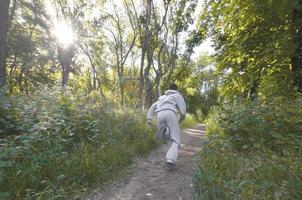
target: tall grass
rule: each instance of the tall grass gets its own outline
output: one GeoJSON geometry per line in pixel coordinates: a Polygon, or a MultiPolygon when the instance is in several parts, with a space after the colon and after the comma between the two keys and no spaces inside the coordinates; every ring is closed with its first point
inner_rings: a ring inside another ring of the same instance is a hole
{"type": "Polygon", "coordinates": [[[241,152],[233,149],[230,141],[217,137],[212,136],[211,138],[204,142],[202,151],[200,153],[199,169],[194,178],[194,195],[193,199],[200,200],[237,200],[242,199],[246,200],[253,199],[261,200],[278,199],[302,199],[302,194],[301,188],[302,186],[302,164],[301,159],[292,157],[282,157],[278,156],[273,152],[266,149],[262,151],[252,152],[241,152]]]}
{"type": "Polygon", "coordinates": [[[194,116],[190,114],[187,114],[184,120],[184,122],[183,120],[180,124],[181,128],[185,128],[192,127],[197,124],[198,124],[198,120],[194,118],[194,116]]]}
{"type": "Polygon", "coordinates": [[[136,156],[146,154],[156,145],[152,129],[148,129],[145,124],[145,114],[129,109],[115,105],[102,98],[97,94],[87,95],[69,94],[56,89],[44,88],[29,96],[24,95],[12,96],[3,95],[0,104],[0,134],[2,138],[0,142],[0,199],[69,199],[76,193],[82,193],[88,188],[99,186],[109,179],[115,178],[116,172],[130,165],[136,156]]]}
{"type": "Polygon", "coordinates": [[[202,149],[199,154],[199,169],[194,178],[194,186],[193,199],[200,200],[224,200],[255,199],[259,200],[280,199],[302,199],[302,158],[301,149],[302,145],[301,134],[301,126],[299,125],[302,121],[301,98],[281,102],[279,98],[268,102],[260,102],[257,100],[246,104],[234,105],[227,105],[221,109],[214,110],[206,121],[208,134],[202,141],[202,149]]]}

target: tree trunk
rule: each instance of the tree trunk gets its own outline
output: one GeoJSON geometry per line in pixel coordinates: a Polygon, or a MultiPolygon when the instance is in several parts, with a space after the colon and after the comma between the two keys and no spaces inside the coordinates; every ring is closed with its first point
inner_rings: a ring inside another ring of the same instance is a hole
{"type": "Polygon", "coordinates": [[[71,71],[72,60],[74,56],[74,47],[73,45],[67,48],[58,47],[58,57],[62,70],[62,86],[64,89],[67,85],[69,80],[69,75],[71,71]]]}
{"type": "Polygon", "coordinates": [[[99,85],[100,85],[97,71],[95,67],[92,59],[88,52],[87,52],[86,56],[88,57],[92,70],[93,78],[92,82],[93,80],[93,90],[96,90],[97,88],[97,81],[99,85]]]}
{"type": "MultiPolygon", "coordinates": [[[[144,51],[147,55],[147,65],[145,69],[144,70],[144,79],[143,77],[145,84],[145,105],[144,103],[145,108],[147,108],[151,105],[152,101],[151,96],[151,89],[150,76],[149,78],[152,61],[151,48],[149,44],[150,42],[151,33],[149,27],[151,18],[152,6],[152,0],[147,0],[146,13],[145,26],[144,45],[144,51]]],[[[143,62],[144,62],[144,60],[140,60],[143,62]]]]}
{"type": "MultiPolygon", "coordinates": [[[[294,88],[295,86],[298,90],[298,91],[302,93],[302,23],[301,25],[302,17],[302,11],[299,9],[294,9],[293,12],[293,18],[294,42],[297,45],[295,50],[294,55],[291,60],[292,62],[292,70],[294,81],[294,88]]],[[[302,4],[302,0],[299,1],[299,5],[301,8],[302,4]]]]}
{"type": "Polygon", "coordinates": [[[21,94],[24,90],[23,87],[23,75],[25,71],[24,69],[25,67],[24,61],[21,67],[20,73],[18,78],[18,82],[21,94]]]}
{"type": "Polygon", "coordinates": [[[0,3],[0,88],[5,86],[6,82],[6,62],[8,50],[7,42],[8,24],[9,12],[9,8],[10,0],[1,0],[0,3]]]}
{"type": "Polygon", "coordinates": [[[154,54],[153,48],[152,50],[150,46],[147,50],[147,65],[145,69],[145,75],[144,73],[145,83],[145,91],[146,89],[145,98],[145,108],[149,108],[152,104],[152,90],[150,78],[150,71],[153,64],[153,52],[154,54]]]}
{"type": "Polygon", "coordinates": [[[97,80],[96,75],[97,74],[93,72],[93,90],[96,90],[97,86],[96,85],[97,80]]]}
{"type": "MultiPolygon", "coordinates": [[[[143,90],[144,86],[144,67],[145,51],[145,46],[147,45],[142,45],[142,49],[141,60],[140,64],[139,79],[140,80],[139,87],[138,98],[139,96],[139,103],[142,105],[143,90]]],[[[145,39],[144,38],[144,42],[143,44],[145,43],[145,39]]]]}
{"type": "Polygon", "coordinates": [[[90,70],[87,70],[88,82],[88,90],[90,93],[93,89],[93,85],[90,83],[92,82],[91,78],[91,74],[90,70]]]}
{"type": "Polygon", "coordinates": [[[10,67],[9,78],[11,79],[13,77],[13,73],[15,70],[15,69],[17,62],[17,57],[16,53],[14,53],[13,60],[13,62],[11,66],[10,67]]]}
{"type": "Polygon", "coordinates": [[[147,68],[149,67],[146,67],[145,72],[145,81],[144,79],[145,83],[145,91],[146,89],[145,98],[145,108],[149,108],[151,106],[152,102],[152,95],[151,84],[149,76],[150,69],[147,68]]]}
{"type": "Polygon", "coordinates": [[[160,81],[161,79],[162,71],[160,63],[160,59],[158,59],[159,67],[158,71],[156,72],[155,85],[155,89],[154,94],[156,99],[158,99],[160,95],[159,92],[160,81]]]}
{"type": "Polygon", "coordinates": [[[120,103],[122,105],[124,105],[124,87],[123,80],[120,80],[120,84],[119,82],[120,86],[120,93],[121,97],[119,98],[121,98],[120,103]]]}
{"type": "Polygon", "coordinates": [[[70,66],[71,65],[62,65],[62,87],[64,87],[64,89],[67,85],[69,80],[70,66]]]}
{"type": "Polygon", "coordinates": [[[175,66],[175,62],[177,57],[178,43],[178,34],[176,31],[173,42],[174,43],[173,50],[170,57],[168,65],[168,69],[169,71],[168,76],[165,82],[164,86],[164,90],[168,89],[171,79],[171,77],[173,73],[175,66]]]}
{"type": "Polygon", "coordinates": [[[89,50],[85,50],[87,49],[87,45],[86,44],[86,49],[82,48],[84,47],[81,48],[84,53],[88,58],[92,69],[93,77],[93,89],[96,90],[98,86],[98,88],[102,96],[104,96],[101,83],[98,72],[93,61],[93,59],[90,53],[89,54],[89,50]]]}
{"type": "MultiPolygon", "coordinates": [[[[143,91],[144,85],[150,85],[149,83],[145,83],[146,79],[146,69],[144,69],[144,63],[146,54],[149,46],[150,34],[149,26],[151,18],[152,2],[152,0],[147,0],[146,11],[146,16],[144,26],[144,35],[145,36],[141,37],[141,48],[142,50],[140,68],[140,78],[139,93],[140,103],[143,107],[142,98],[143,100],[143,91]]],[[[147,105],[145,101],[145,106],[147,105]]],[[[146,91],[146,93],[148,92],[150,91],[146,91]]]]}

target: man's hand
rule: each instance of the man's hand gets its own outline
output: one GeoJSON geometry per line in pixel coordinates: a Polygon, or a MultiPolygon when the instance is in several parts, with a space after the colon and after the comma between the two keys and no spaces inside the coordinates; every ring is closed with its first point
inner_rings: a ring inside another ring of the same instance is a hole
{"type": "Polygon", "coordinates": [[[147,125],[150,129],[152,126],[152,120],[147,120],[147,125]]]}
{"type": "Polygon", "coordinates": [[[185,118],[186,117],[182,115],[180,116],[179,117],[179,123],[181,123],[185,118]]]}

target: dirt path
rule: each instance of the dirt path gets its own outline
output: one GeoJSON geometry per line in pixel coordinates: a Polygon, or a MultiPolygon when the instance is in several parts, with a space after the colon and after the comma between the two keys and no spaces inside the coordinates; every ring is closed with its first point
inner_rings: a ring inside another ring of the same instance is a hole
{"type": "Polygon", "coordinates": [[[134,174],[125,181],[118,183],[112,184],[106,188],[104,192],[95,194],[87,199],[94,200],[146,200],[150,199],[157,200],[190,200],[192,191],[192,180],[196,166],[196,154],[200,147],[200,139],[205,129],[204,125],[199,125],[192,129],[186,129],[182,131],[182,145],[179,153],[176,170],[172,172],[168,171],[165,165],[164,158],[170,144],[164,144],[150,154],[147,158],[139,160],[134,167],[134,174]]]}

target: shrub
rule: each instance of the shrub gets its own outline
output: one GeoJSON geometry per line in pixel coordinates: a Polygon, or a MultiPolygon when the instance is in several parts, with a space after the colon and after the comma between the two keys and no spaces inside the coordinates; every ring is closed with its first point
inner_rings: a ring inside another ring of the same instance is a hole
{"type": "Polygon", "coordinates": [[[302,194],[301,190],[302,184],[302,164],[301,159],[294,157],[281,157],[269,150],[264,150],[261,152],[240,152],[232,148],[231,141],[219,136],[213,136],[203,141],[203,148],[200,153],[199,169],[194,178],[194,186],[193,199],[200,200],[216,200],[257,199],[261,200],[274,199],[302,199],[302,194]]]}
{"type": "Polygon", "coordinates": [[[220,134],[222,134],[222,130],[219,123],[219,119],[221,110],[219,107],[212,107],[206,120],[205,121],[205,122],[207,129],[206,128],[207,135],[220,134]]]}
{"type": "Polygon", "coordinates": [[[266,101],[263,101],[259,99],[249,102],[232,105],[228,104],[223,106],[223,108],[217,120],[222,130],[223,134],[232,138],[232,141],[236,148],[249,149],[261,148],[264,146],[282,154],[286,154],[289,151],[299,151],[302,138],[302,98],[288,99],[278,97],[280,98],[272,98],[266,101]]]}
{"type": "Polygon", "coordinates": [[[234,104],[225,104],[220,108],[213,109],[207,120],[207,137],[203,139],[202,149],[199,155],[199,168],[194,178],[194,190],[193,199],[200,199],[204,200],[211,199],[223,199],[227,200],[244,199],[302,199],[302,194],[301,190],[302,184],[302,141],[301,137],[302,117],[301,97],[285,99],[281,97],[262,100],[256,99],[252,101],[234,104]]]}
{"type": "Polygon", "coordinates": [[[187,114],[184,121],[180,122],[182,123],[180,124],[181,128],[186,128],[191,127],[197,124],[198,122],[191,114],[187,114]]]}
{"type": "Polygon", "coordinates": [[[146,128],[144,115],[129,109],[114,105],[98,95],[94,94],[90,95],[73,94],[53,88],[44,88],[30,95],[7,96],[0,105],[0,110],[6,109],[5,114],[1,113],[1,123],[10,125],[0,127],[2,138],[0,142],[0,199],[66,199],[78,192],[82,192],[91,187],[103,184],[106,180],[111,179],[115,176],[116,172],[132,163],[135,156],[142,155],[150,151],[155,145],[154,130],[146,128]],[[12,106],[8,109],[2,106],[8,102],[12,106]],[[2,116],[10,116],[5,118],[2,116]]]}

